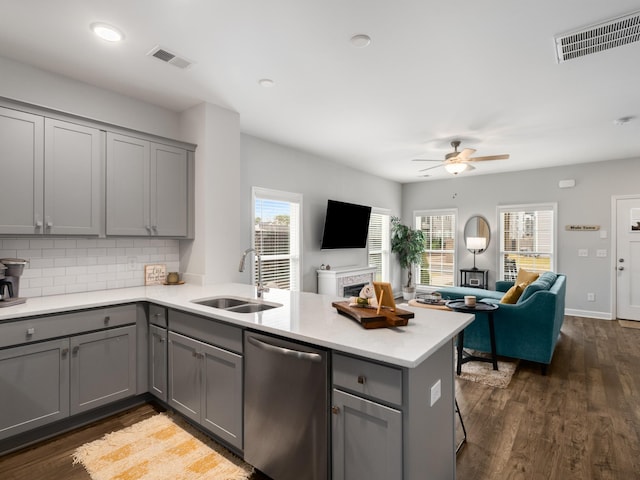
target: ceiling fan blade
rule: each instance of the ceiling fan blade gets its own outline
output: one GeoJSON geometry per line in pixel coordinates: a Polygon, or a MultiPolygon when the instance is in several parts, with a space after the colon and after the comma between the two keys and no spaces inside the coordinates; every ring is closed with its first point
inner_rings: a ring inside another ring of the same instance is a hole
{"type": "Polygon", "coordinates": [[[464,148],[456,157],[459,161],[465,161],[469,159],[474,152],[475,154],[476,150],[474,149],[468,148],[464,148]]]}
{"type": "Polygon", "coordinates": [[[417,159],[413,159],[410,161],[423,162],[442,162],[442,160],[423,159],[416,158],[417,159]]]}
{"type": "Polygon", "coordinates": [[[505,160],[510,158],[510,154],[505,154],[501,155],[497,155],[487,156],[476,157],[470,158],[465,161],[469,162],[481,161],[500,160],[505,160]]]}
{"type": "Polygon", "coordinates": [[[437,168],[439,168],[443,166],[443,165],[442,161],[439,165],[437,165],[422,169],[419,170],[419,172],[423,172],[437,168]]]}

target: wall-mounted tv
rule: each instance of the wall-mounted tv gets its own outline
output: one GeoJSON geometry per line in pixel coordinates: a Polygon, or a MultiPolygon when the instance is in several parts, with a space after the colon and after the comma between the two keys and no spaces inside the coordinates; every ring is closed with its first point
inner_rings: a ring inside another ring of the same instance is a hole
{"type": "Polygon", "coordinates": [[[321,249],[365,248],[366,246],[371,211],[371,207],[354,204],[332,200],[328,200],[323,236],[322,240],[321,249]]]}

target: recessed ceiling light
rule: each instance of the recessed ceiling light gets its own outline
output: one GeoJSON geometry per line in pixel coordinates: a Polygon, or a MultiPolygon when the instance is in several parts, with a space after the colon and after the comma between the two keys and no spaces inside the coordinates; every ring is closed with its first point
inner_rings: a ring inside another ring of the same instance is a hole
{"type": "Polygon", "coordinates": [[[93,23],[90,27],[93,32],[99,37],[104,40],[111,42],[116,42],[121,41],[124,37],[122,32],[116,28],[110,25],[103,23],[93,23]]]}
{"type": "Polygon", "coordinates": [[[258,81],[258,82],[262,87],[269,88],[274,86],[275,84],[274,80],[266,78],[264,78],[259,80],[258,81]]]}
{"type": "Polygon", "coordinates": [[[371,39],[368,35],[364,34],[357,34],[353,36],[352,36],[350,40],[351,44],[355,47],[358,48],[362,48],[366,47],[371,44],[371,39]]]}

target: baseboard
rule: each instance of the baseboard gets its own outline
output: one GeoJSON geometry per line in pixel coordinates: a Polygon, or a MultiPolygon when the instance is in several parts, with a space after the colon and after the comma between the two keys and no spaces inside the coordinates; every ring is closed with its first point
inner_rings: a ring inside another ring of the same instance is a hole
{"type": "Polygon", "coordinates": [[[605,320],[613,320],[611,313],[607,312],[589,311],[585,310],[569,309],[565,309],[565,315],[576,316],[590,318],[605,320]]]}

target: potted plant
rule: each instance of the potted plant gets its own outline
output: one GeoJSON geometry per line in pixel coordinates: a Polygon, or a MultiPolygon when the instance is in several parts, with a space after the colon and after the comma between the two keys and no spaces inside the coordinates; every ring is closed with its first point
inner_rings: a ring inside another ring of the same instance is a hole
{"type": "Polygon", "coordinates": [[[403,296],[405,300],[409,300],[415,297],[415,286],[412,282],[412,267],[421,263],[425,244],[425,239],[424,234],[421,230],[413,229],[407,225],[403,225],[398,217],[392,217],[391,222],[392,237],[391,240],[391,251],[397,254],[398,260],[401,268],[406,269],[408,273],[408,279],[407,283],[403,288],[403,296]]]}

